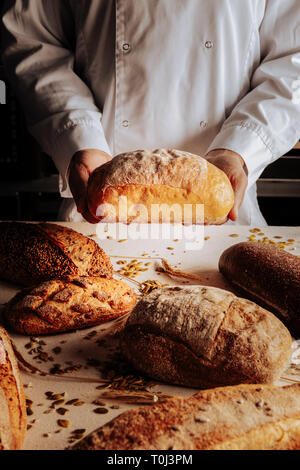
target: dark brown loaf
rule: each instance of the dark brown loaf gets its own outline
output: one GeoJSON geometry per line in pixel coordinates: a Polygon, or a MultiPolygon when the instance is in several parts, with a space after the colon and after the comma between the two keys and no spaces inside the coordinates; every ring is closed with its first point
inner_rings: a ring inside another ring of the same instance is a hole
{"type": "Polygon", "coordinates": [[[0,327],[0,450],[16,450],[21,449],[25,437],[26,429],[26,406],[25,397],[22,384],[20,378],[17,362],[8,336],[5,330],[0,327]]]}
{"type": "Polygon", "coordinates": [[[291,336],[283,324],[271,313],[251,302],[237,297],[230,292],[210,287],[194,286],[192,287],[176,287],[159,289],[142,298],[133,310],[126,324],[121,342],[122,351],[127,359],[137,370],[160,381],[193,387],[202,388],[243,383],[270,383],[276,380],[288,363],[291,353],[291,336]]]}
{"type": "Polygon", "coordinates": [[[268,309],[278,316],[290,329],[296,336],[300,336],[300,259],[297,257],[277,247],[260,243],[246,242],[234,245],[226,250],[221,256],[219,262],[219,270],[234,287],[242,294],[268,309]]]}
{"type": "Polygon", "coordinates": [[[203,391],[189,398],[173,398],[163,403],[127,411],[85,438],[74,446],[71,450],[300,450],[300,384],[285,387],[246,385],[240,385],[203,391]]]}
{"type": "Polygon", "coordinates": [[[27,286],[49,279],[61,279],[68,275],[85,275],[107,277],[112,277],[113,269],[109,259],[96,242],[71,229],[54,224],[43,223],[39,224],[16,223],[2,222],[0,226],[0,279],[27,286]]]}
{"type": "Polygon", "coordinates": [[[3,313],[6,322],[13,330],[23,334],[38,335],[56,333],[94,326],[119,317],[129,312],[134,306],[136,302],[136,294],[126,283],[112,279],[89,277],[75,277],[68,280],[53,280],[45,282],[33,288],[27,288],[16,295],[5,307],[3,313]]]}

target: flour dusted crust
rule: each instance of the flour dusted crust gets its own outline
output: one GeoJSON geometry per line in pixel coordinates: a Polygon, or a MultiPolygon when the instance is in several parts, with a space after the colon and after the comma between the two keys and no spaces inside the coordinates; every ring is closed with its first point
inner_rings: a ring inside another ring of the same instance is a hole
{"type": "Polygon", "coordinates": [[[45,282],[33,288],[25,289],[19,293],[6,305],[3,314],[8,325],[14,330],[23,334],[36,335],[56,333],[78,329],[103,323],[119,317],[129,312],[134,306],[136,302],[136,294],[126,283],[112,279],[108,279],[93,277],[71,277],[67,280],[53,280],[45,282]]]}
{"type": "MultiPolygon", "coordinates": [[[[209,224],[219,224],[225,222],[228,214],[234,203],[234,197],[232,187],[225,173],[201,157],[185,152],[177,150],[158,149],[153,151],[143,150],[121,154],[115,157],[109,162],[95,170],[90,179],[88,189],[88,204],[92,214],[102,220],[105,216],[107,221],[113,221],[115,212],[107,207],[104,214],[97,214],[98,207],[102,204],[108,204],[118,208],[118,196],[126,196],[128,200],[128,208],[127,219],[124,214],[117,213],[117,221],[132,221],[136,214],[134,210],[130,214],[130,208],[136,204],[143,204],[148,210],[148,214],[140,214],[139,222],[150,222],[151,204],[166,204],[170,205],[177,204],[182,208],[186,204],[204,204],[204,223],[209,224]]],[[[171,221],[183,221],[178,212],[171,221]]],[[[195,213],[189,222],[197,222],[195,213]]],[[[168,221],[162,218],[161,222],[168,221]]]]}
{"type": "Polygon", "coordinates": [[[252,302],[237,297],[232,293],[212,287],[195,286],[191,288],[183,287],[162,288],[154,291],[140,300],[132,312],[127,322],[122,339],[122,350],[128,361],[139,371],[161,381],[199,388],[242,383],[270,383],[277,379],[290,358],[292,339],[287,329],[274,315],[252,302]]]}
{"type": "Polygon", "coordinates": [[[21,449],[25,437],[26,427],[26,408],[25,397],[22,384],[20,378],[17,362],[8,335],[4,329],[0,326],[0,450],[16,450],[21,449]]]}
{"type": "Polygon", "coordinates": [[[127,411],[92,433],[74,446],[72,450],[300,450],[300,384],[284,387],[278,387],[270,385],[239,385],[219,388],[203,391],[189,398],[183,398],[175,397],[163,403],[127,411]]]}
{"type": "Polygon", "coordinates": [[[29,286],[48,279],[60,279],[69,275],[80,275],[101,276],[111,278],[113,273],[113,267],[108,257],[96,242],[71,229],[55,224],[42,223],[37,224],[10,222],[1,222],[0,227],[0,278],[18,284],[29,286]]]}

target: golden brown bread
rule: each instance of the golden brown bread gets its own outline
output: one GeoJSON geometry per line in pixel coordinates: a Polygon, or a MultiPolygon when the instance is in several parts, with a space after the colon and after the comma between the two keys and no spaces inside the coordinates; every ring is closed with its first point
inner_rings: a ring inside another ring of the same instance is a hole
{"type": "Polygon", "coordinates": [[[0,327],[0,450],[16,450],[21,449],[25,437],[26,429],[26,404],[24,392],[19,373],[17,362],[8,336],[5,330],[0,327]]]}
{"type": "Polygon", "coordinates": [[[225,222],[234,202],[234,193],[230,182],[224,172],[201,157],[185,152],[177,150],[158,149],[151,151],[141,150],[122,154],[117,156],[94,171],[90,178],[88,188],[88,203],[91,213],[100,220],[104,219],[108,222],[122,222],[129,223],[133,221],[137,215],[137,210],[134,206],[138,204],[139,221],[144,223],[163,222],[221,224],[225,222]],[[167,212],[160,215],[156,211],[156,205],[164,204],[174,208],[174,213],[167,212]],[[197,219],[195,206],[204,204],[204,218],[197,219]],[[119,199],[122,195],[127,197],[127,210],[123,207],[119,212],[119,199]],[[186,212],[183,221],[184,205],[192,204],[194,208],[191,216],[186,212]],[[103,203],[107,205],[102,214],[99,209],[103,203]]]}
{"type": "Polygon", "coordinates": [[[160,381],[198,388],[202,388],[243,383],[271,383],[276,380],[290,359],[292,339],[287,329],[275,316],[252,302],[237,297],[230,292],[211,287],[193,286],[191,287],[177,287],[157,289],[139,301],[127,321],[121,341],[122,351],[126,358],[138,371],[160,381]]]}
{"type": "Polygon", "coordinates": [[[71,450],[300,450],[300,384],[284,387],[247,385],[219,388],[203,391],[189,398],[171,398],[164,403],[142,407],[124,412],[116,418],[92,433],[75,445],[71,450]]]}
{"type": "Polygon", "coordinates": [[[96,277],[71,277],[67,280],[51,280],[34,287],[25,289],[17,294],[11,301],[7,303],[3,311],[3,315],[6,322],[13,330],[23,334],[36,335],[51,334],[83,328],[100,324],[119,317],[131,311],[136,302],[136,294],[126,283],[112,279],[107,279],[96,277]]]}
{"type": "Polygon", "coordinates": [[[260,243],[244,242],[232,246],[225,251],[221,256],[219,262],[219,270],[236,289],[239,293],[253,300],[271,311],[283,321],[296,336],[300,336],[300,259],[293,255],[277,247],[260,243]]]}
{"type": "Polygon", "coordinates": [[[0,227],[0,279],[27,286],[50,279],[61,279],[68,275],[86,275],[112,278],[113,269],[109,259],[96,242],[71,229],[54,224],[43,223],[37,224],[1,222],[0,227]]]}

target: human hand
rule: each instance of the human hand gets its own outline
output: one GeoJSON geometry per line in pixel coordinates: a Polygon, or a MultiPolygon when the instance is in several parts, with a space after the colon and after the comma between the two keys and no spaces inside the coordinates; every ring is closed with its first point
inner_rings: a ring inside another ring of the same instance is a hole
{"type": "Polygon", "coordinates": [[[98,220],[90,214],[87,203],[87,185],[90,174],[97,168],[112,159],[111,156],[105,152],[97,149],[85,149],[75,153],[71,161],[69,169],[69,185],[77,207],[78,212],[90,223],[98,223],[98,220]]]}
{"type": "Polygon", "coordinates": [[[222,170],[226,174],[230,181],[232,185],[234,192],[235,196],[235,200],[234,205],[229,214],[229,217],[232,221],[236,221],[238,216],[238,211],[243,201],[246,190],[247,189],[248,179],[245,169],[245,163],[242,157],[238,154],[232,151],[224,149],[216,149],[211,151],[205,156],[206,160],[213,164],[222,170]]]}

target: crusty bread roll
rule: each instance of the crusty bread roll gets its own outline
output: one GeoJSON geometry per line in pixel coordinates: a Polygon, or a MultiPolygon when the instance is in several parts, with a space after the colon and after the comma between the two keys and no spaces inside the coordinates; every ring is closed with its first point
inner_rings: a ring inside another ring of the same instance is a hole
{"type": "Polygon", "coordinates": [[[16,450],[21,449],[25,437],[26,429],[26,402],[22,384],[20,378],[17,362],[8,335],[4,329],[0,326],[0,450],[16,450]]]}
{"type": "Polygon", "coordinates": [[[13,330],[23,334],[34,335],[50,334],[79,329],[100,324],[119,317],[131,311],[136,302],[136,294],[126,283],[113,279],[107,279],[96,277],[70,277],[69,280],[53,280],[45,282],[33,288],[27,288],[17,294],[11,301],[7,303],[3,311],[3,315],[7,323],[13,330]]]}
{"type": "Polygon", "coordinates": [[[88,203],[90,212],[99,220],[128,223],[132,222],[139,213],[138,222],[150,223],[169,222],[183,223],[218,224],[224,223],[234,203],[234,194],[231,184],[224,172],[201,157],[183,151],[159,149],[151,151],[138,151],[126,153],[117,156],[94,171],[90,178],[88,188],[88,203]],[[173,206],[174,213],[167,210],[159,215],[156,205],[163,205],[173,206]],[[204,205],[204,218],[197,218],[196,205],[204,205]],[[127,208],[121,204],[119,209],[120,196],[127,196],[127,208]],[[184,212],[184,205],[193,205],[193,213],[184,212]]]}
{"type": "Polygon", "coordinates": [[[261,243],[243,242],[232,246],[225,251],[221,256],[219,262],[219,270],[236,289],[240,293],[268,309],[278,316],[289,328],[297,338],[300,334],[300,259],[297,257],[275,246],[261,243]]]}
{"type": "Polygon", "coordinates": [[[242,383],[271,383],[276,380],[290,359],[292,339],[287,329],[275,316],[252,302],[237,297],[232,293],[212,287],[194,286],[190,287],[175,287],[158,289],[141,299],[133,310],[126,324],[121,342],[122,351],[129,362],[140,372],[161,381],[190,387],[201,388],[242,383]]]}
{"type": "Polygon", "coordinates": [[[240,385],[203,391],[189,398],[183,398],[175,397],[166,401],[152,406],[146,406],[124,412],[116,418],[95,431],[73,446],[71,450],[300,450],[300,384],[285,387],[246,385],[240,385]]]}
{"type": "Polygon", "coordinates": [[[0,279],[27,286],[50,279],[60,279],[68,275],[86,275],[112,278],[113,268],[108,257],[96,242],[71,229],[54,224],[43,223],[39,224],[1,222],[0,227],[0,279]]]}

